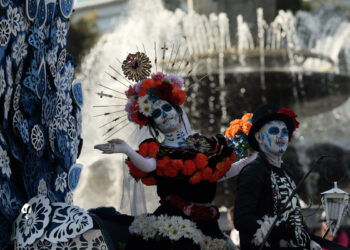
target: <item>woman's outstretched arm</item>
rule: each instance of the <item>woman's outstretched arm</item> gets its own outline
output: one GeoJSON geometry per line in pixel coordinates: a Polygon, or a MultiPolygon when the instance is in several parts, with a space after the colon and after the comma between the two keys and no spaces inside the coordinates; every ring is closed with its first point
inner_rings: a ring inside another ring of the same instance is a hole
{"type": "Polygon", "coordinates": [[[242,159],[238,161],[233,163],[229,171],[227,171],[226,175],[217,181],[220,182],[226,180],[235,176],[239,174],[243,167],[250,163],[251,162],[256,159],[258,152],[254,152],[249,156],[242,159]]]}
{"type": "Polygon", "coordinates": [[[104,153],[102,154],[122,153],[126,154],[134,165],[140,170],[148,173],[153,171],[156,170],[156,160],[153,158],[146,158],[142,156],[133,149],[124,141],[120,139],[114,139],[108,142],[109,143],[95,145],[94,148],[102,151],[104,153]]]}

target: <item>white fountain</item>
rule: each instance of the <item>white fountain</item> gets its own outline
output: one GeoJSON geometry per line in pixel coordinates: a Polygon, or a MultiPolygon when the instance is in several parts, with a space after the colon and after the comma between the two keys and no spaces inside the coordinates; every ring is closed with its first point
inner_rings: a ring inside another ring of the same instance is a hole
{"type": "MultiPolygon", "coordinates": [[[[98,97],[96,93],[102,90],[98,83],[110,87],[121,92],[126,90],[124,85],[112,80],[105,71],[121,79],[121,62],[130,52],[145,51],[153,61],[156,52],[160,62],[163,44],[168,47],[167,59],[157,65],[158,70],[176,71],[186,77],[188,92],[188,109],[193,126],[205,133],[223,132],[229,121],[244,112],[252,110],[257,104],[273,100],[286,100],[305,116],[300,117],[302,126],[297,133],[295,141],[301,143],[319,141],[336,143],[350,150],[350,133],[346,128],[350,120],[349,80],[350,68],[350,46],[346,42],[350,37],[350,23],[343,18],[336,15],[324,19],[329,6],[315,14],[300,11],[295,16],[290,12],[280,11],[273,22],[268,25],[264,19],[262,9],[257,9],[257,37],[253,36],[248,26],[241,16],[237,16],[237,45],[232,45],[228,19],[225,14],[203,16],[194,12],[186,13],[180,10],[173,12],[166,10],[162,5],[161,0],[157,0],[150,6],[136,0],[129,2],[132,6],[128,17],[112,32],[104,35],[85,59],[81,69],[84,86],[85,104],[83,112],[83,130],[84,146],[79,160],[85,165],[80,186],[75,195],[75,202],[84,208],[95,207],[101,205],[113,205],[123,212],[130,212],[120,208],[122,169],[121,159],[114,155],[105,156],[94,150],[93,145],[104,142],[104,130],[97,128],[107,121],[117,117],[120,113],[106,117],[92,117],[113,110],[112,107],[92,108],[93,105],[111,104],[110,100],[98,97]],[[270,73],[285,72],[291,84],[270,82],[270,73]],[[327,82],[321,86],[327,90],[320,98],[311,94],[319,91],[317,82],[308,82],[314,75],[318,75],[320,80],[327,82]],[[190,76],[180,63],[185,60],[190,60],[192,70],[190,76]],[[207,74],[207,78],[198,83],[199,78],[207,74]],[[305,107],[318,112],[305,112],[305,107]],[[335,103],[321,104],[328,99],[335,103]],[[320,107],[327,107],[324,112],[320,112],[320,107]],[[280,88],[288,91],[279,93],[280,88]],[[245,99],[248,104],[240,105],[245,99]],[[171,67],[171,61],[175,62],[175,66],[171,67]],[[248,78],[252,75],[258,75],[254,78],[248,78]],[[259,95],[252,94],[255,90],[259,95]],[[278,99],[273,97],[283,95],[278,99]],[[255,105],[248,106],[249,102],[255,105]],[[331,80],[335,81],[334,87],[331,80]]],[[[113,136],[127,140],[134,127],[128,126],[113,136]]],[[[114,99],[114,105],[121,105],[125,103],[123,94],[114,99]]],[[[147,199],[150,211],[156,206],[155,200],[147,199]]]]}

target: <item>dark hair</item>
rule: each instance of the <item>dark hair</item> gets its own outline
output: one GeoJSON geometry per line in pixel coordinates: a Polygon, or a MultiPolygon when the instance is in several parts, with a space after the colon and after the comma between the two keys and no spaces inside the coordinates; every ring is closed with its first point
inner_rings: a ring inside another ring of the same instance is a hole
{"type": "MultiPolygon", "coordinates": [[[[155,139],[159,136],[159,129],[157,129],[157,127],[152,117],[150,118],[148,125],[149,131],[152,137],[155,139]]],[[[187,133],[187,129],[186,127],[182,116],[183,112],[182,108],[180,106],[174,105],[173,104],[169,102],[169,103],[175,110],[179,116],[180,117],[180,121],[183,123],[186,130],[187,133]]]]}

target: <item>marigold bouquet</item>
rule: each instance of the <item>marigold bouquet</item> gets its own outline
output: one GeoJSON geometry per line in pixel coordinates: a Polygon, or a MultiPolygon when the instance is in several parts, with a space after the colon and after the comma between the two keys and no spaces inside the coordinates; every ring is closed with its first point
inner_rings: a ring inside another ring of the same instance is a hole
{"type": "Polygon", "coordinates": [[[236,119],[230,122],[230,126],[226,129],[225,134],[225,135],[228,140],[229,146],[233,147],[237,155],[241,157],[243,157],[247,150],[252,150],[248,142],[248,134],[250,129],[252,125],[252,118],[253,114],[251,113],[247,113],[240,119],[236,119]]]}

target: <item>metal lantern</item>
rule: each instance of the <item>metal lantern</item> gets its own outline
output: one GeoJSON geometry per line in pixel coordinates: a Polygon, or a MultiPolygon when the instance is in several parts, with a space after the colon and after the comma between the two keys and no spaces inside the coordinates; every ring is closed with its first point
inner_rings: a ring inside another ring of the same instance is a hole
{"type": "Polygon", "coordinates": [[[331,189],[322,193],[321,194],[321,200],[325,210],[326,216],[326,223],[333,236],[334,236],[339,228],[341,220],[345,213],[348,205],[349,199],[349,194],[346,192],[342,190],[337,187],[337,182],[334,182],[334,188],[331,189]]]}

